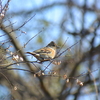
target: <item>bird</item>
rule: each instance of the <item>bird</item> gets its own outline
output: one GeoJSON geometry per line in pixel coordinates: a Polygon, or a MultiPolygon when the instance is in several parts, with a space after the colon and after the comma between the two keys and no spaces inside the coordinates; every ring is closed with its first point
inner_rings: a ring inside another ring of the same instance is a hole
{"type": "Polygon", "coordinates": [[[36,59],[40,61],[40,62],[49,61],[55,58],[57,53],[57,48],[58,50],[59,46],[58,47],[54,41],[51,41],[47,46],[39,49],[32,52],[25,52],[32,55],[36,58],[36,59]]]}

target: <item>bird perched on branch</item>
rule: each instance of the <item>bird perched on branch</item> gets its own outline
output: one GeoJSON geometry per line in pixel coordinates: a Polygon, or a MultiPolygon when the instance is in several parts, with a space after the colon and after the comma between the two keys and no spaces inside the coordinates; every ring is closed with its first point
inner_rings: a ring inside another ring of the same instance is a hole
{"type": "Polygon", "coordinates": [[[55,58],[55,57],[57,53],[57,49],[60,48],[55,44],[56,43],[52,41],[45,47],[44,47],[32,52],[25,52],[32,55],[37,58],[37,60],[41,61],[39,62],[49,61],[55,58]]]}

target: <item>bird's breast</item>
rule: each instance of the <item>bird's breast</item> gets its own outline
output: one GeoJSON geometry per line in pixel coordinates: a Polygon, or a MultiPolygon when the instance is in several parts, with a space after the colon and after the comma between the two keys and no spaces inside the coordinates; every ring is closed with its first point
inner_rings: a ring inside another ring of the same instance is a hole
{"type": "Polygon", "coordinates": [[[54,58],[56,54],[56,50],[53,48],[50,47],[46,49],[50,52],[48,52],[48,56],[52,58],[53,59],[54,58]]]}

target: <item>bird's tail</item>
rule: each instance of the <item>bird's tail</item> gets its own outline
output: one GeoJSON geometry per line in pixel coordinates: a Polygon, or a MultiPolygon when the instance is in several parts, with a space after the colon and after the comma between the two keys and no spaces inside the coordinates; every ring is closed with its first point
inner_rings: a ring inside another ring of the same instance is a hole
{"type": "Polygon", "coordinates": [[[36,53],[34,52],[25,52],[32,55],[36,55],[36,53]]]}

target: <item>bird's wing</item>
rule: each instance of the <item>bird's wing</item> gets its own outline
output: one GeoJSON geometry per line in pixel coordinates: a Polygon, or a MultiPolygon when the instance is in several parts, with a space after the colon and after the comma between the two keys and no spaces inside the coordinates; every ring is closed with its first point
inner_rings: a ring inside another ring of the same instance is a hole
{"type": "Polygon", "coordinates": [[[51,51],[47,48],[43,47],[45,48],[42,48],[38,50],[34,51],[34,52],[39,54],[42,53],[51,53],[51,51]]]}

